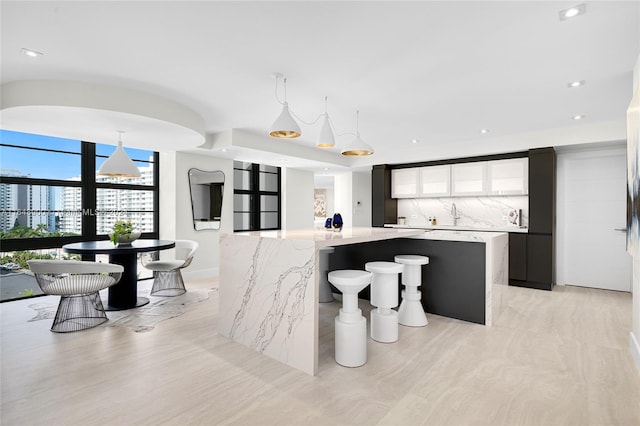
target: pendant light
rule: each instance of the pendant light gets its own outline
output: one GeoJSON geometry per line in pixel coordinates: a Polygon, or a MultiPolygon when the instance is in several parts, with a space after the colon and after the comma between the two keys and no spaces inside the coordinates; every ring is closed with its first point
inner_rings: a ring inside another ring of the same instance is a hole
{"type": "Polygon", "coordinates": [[[327,110],[327,97],[325,97],[325,106],[324,121],[317,141],[316,146],[320,148],[331,148],[335,146],[335,139],[333,131],[330,123],[329,116],[327,110]]]}
{"type": "Polygon", "coordinates": [[[119,134],[118,145],[116,149],[107,160],[103,163],[98,172],[99,175],[117,177],[140,177],[140,172],[132,160],[128,157],[123,148],[121,139],[123,131],[118,131],[119,134]]]}
{"type": "MultiPolygon", "coordinates": [[[[278,138],[283,138],[287,139],[296,138],[301,136],[301,129],[289,112],[288,103],[286,99],[286,78],[284,78],[284,88],[285,96],[283,104],[282,102],[283,108],[281,114],[275,121],[271,127],[269,134],[271,137],[278,138]]],[[[276,98],[277,96],[277,84],[279,75],[275,75],[276,81],[276,98]]]]}
{"type": "Polygon", "coordinates": [[[356,113],[356,137],[341,153],[345,156],[366,156],[374,154],[374,150],[371,146],[367,144],[361,139],[359,131],[359,110],[356,113]]]}

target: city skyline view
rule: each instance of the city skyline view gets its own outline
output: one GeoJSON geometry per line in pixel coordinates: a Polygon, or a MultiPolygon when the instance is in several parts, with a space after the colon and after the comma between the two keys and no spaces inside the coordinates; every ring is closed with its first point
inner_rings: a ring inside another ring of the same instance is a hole
{"type": "MultiPolygon", "coordinates": [[[[32,177],[51,179],[73,180],[80,176],[80,157],[81,141],[40,135],[17,132],[0,129],[0,143],[25,147],[40,148],[58,151],[64,151],[66,154],[40,151],[30,151],[30,155],[24,155],[25,150],[0,145],[0,170],[5,171],[13,170],[32,177]],[[66,153],[76,153],[76,155],[66,153]]],[[[125,151],[138,167],[147,167],[152,151],[124,147],[125,151]]],[[[102,164],[115,150],[116,146],[96,143],[96,155],[101,157],[96,158],[96,171],[102,164]]]]}
{"type": "MultiPolygon", "coordinates": [[[[0,175],[6,180],[0,184],[0,231],[6,232],[17,226],[34,229],[44,224],[47,231],[77,234],[82,233],[81,216],[85,214],[97,215],[97,230],[99,234],[108,233],[116,220],[133,220],[140,231],[149,232],[153,230],[154,176],[153,151],[125,149],[130,158],[146,161],[134,161],[142,176],[135,178],[120,178],[96,175],[95,181],[101,183],[128,184],[148,186],[149,190],[118,188],[97,188],[95,210],[83,208],[80,186],[70,183],[81,181],[82,141],[0,130],[0,175]],[[9,178],[50,179],[69,181],[69,185],[29,184],[19,182],[5,183],[9,178]]],[[[96,154],[96,171],[115,149],[112,145],[95,144],[96,154]]]]}

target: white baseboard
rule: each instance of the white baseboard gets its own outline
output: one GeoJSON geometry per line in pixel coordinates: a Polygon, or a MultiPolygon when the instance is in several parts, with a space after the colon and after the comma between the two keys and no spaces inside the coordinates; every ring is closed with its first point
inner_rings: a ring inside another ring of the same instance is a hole
{"type": "Polygon", "coordinates": [[[640,344],[633,333],[634,332],[630,332],[630,351],[635,362],[638,370],[640,373],[640,344]]]}
{"type": "Polygon", "coordinates": [[[219,276],[219,267],[204,269],[194,270],[189,270],[189,268],[186,268],[181,271],[184,279],[187,280],[198,280],[211,278],[215,278],[219,276]]]}

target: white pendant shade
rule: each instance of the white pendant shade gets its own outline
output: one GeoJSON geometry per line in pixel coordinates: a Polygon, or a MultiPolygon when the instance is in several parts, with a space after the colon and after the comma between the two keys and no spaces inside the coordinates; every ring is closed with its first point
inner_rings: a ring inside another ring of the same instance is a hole
{"type": "Polygon", "coordinates": [[[98,172],[99,175],[118,177],[140,177],[140,172],[132,160],[127,155],[122,147],[122,143],[119,139],[117,148],[111,156],[103,163],[98,172]]]}
{"type": "Polygon", "coordinates": [[[275,138],[288,138],[286,139],[301,137],[301,129],[289,112],[288,103],[285,101],[283,105],[282,113],[280,115],[275,121],[270,130],[269,135],[275,138]]]}
{"type": "Polygon", "coordinates": [[[317,141],[316,146],[322,148],[331,148],[335,146],[335,139],[334,134],[331,127],[328,114],[325,114],[325,119],[322,127],[317,141]]]}
{"type": "Polygon", "coordinates": [[[360,137],[359,131],[356,137],[341,153],[345,156],[366,156],[374,154],[374,151],[372,147],[364,142],[360,137]]]}

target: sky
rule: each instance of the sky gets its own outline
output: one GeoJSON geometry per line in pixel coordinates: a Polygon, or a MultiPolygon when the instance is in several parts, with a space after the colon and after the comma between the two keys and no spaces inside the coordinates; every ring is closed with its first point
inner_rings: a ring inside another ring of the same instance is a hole
{"type": "MultiPolygon", "coordinates": [[[[17,170],[23,173],[28,174],[35,178],[58,179],[70,179],[80,176],[81,159],[80,154],[81,145],[80,141],[4,130],[0,129],[0,145],[4,144],[51,149],[76,153],[78,155],[36,151],[0,146],[0,169],[6,169],[17,170]]],[[[124,147],[125,151],[132,159],[148,159],[152,152],[124,147]]],[[[96,154],[108,156],[115,150],[115,145],[96,144],[96,154]]],[[[106,159],[106,158],[98,158],[96,171],[106,159]]],[[[135,162],[137,166],[146,166],[146,163],[135,162]]]]}

